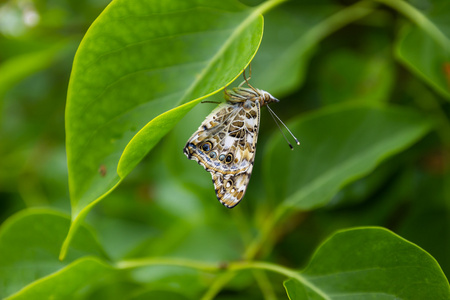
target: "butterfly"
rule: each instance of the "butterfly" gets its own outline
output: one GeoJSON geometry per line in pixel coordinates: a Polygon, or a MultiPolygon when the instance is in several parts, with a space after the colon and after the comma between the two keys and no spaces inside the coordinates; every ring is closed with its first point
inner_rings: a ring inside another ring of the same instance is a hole
{"type": "MultiPolygon", "coordinates": [[[[268,92],[252,87],[245,76],[244,69],[244,82],[230,91],[225,88],[224,93],[226,102],[221,104],[208,115],[195,133],[191,136],[183,150],[188,159],[197,161],[202,166],[211,174],[217,198],[225,207],[232,208],[240,202],[246,191],[252,173],[254,161],[259,128],[261,107],[267,106],[273,118],[274,114],[267,105],[280,102],[268,92]],[[243,83],[247,83],[248,87],[243,87],[243,83]]],[[[275,115],[280,122],[285,124],[275,115]]],[[[298,144],[298,140],[294,137],[298,144]]]]}

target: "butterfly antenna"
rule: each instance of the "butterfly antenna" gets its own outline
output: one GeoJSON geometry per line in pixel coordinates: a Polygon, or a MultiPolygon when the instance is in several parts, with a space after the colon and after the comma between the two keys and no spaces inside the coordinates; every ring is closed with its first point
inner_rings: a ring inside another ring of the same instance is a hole
{"type": "Polygon", "coordinates": [[[274,116],[274,112],[270,109],[268,105],[265,105],[269,108],[269,112],[273,119],[275,123],[279,129],[285,140],[288,144],[292,151],[293,149],[294,151],[294,148],[285,135],[280,126],[277,120],[274,116]]]}
{"type": "MultiPolygon", "coordinates": [[[[276,116],[276,118],[286,129],[294,139],[296,141],[297,145],[300,145],[300,142],[298,140],[289,129],[279,117],[275,114],[271,108],[267,105],[267,107],[269,111],[274,119],[274,121],[276,116]]],[[[279,128],[281,127],[279,126],[278,126],[279,128]]]]}

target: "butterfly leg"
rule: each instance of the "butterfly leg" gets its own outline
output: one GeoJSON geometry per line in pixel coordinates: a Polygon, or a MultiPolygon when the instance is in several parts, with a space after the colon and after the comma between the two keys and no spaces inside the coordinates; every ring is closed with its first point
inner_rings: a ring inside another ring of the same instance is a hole
{"type": "Polygon", "coordinates": [[[245,83],[254,91],[257,93],[259,92],[248,82],[251,78],[251,62],[249,65],[249,77],[247,78],[245,73],[245,69],[244,68],[243,73],[244,81],[238,86],[240,87],[245,83]]]}
{"type": "Polygon", "coordinates": [[[229,99],[230,97],[230,96],[228,92],[227,91],[227,85],[224,89],[224,93],[229,99]]]}
{"type": "Polygon", "coordinates": [[[217,104],[221,104],[223,102],[217,101],[210,101],[206,100],[201,102],[202,104],[209,103],[217,104]]]}
{"type": "MultiPolygon", "coordinates": [[[[252,75],[251,62],[249,65],[249,75],[248,79],[246,79],[247,84],[248,84],[248,80],[250,80],[252,75]]],[[[245,77],[245,69],[244,71],[244,79],[245,77]]]]}
{"type": "Polygon", "coordinates": [[[245,70],[244,68],[243,73],[244,81],[240,83],[238,87],[240,87],[245,83],[250,86],[248,82],[249,79],[250,81],[251,77],[251,63],[249,66],[249,71],[250,75],[248,79],[246,77],[245,70]]]}

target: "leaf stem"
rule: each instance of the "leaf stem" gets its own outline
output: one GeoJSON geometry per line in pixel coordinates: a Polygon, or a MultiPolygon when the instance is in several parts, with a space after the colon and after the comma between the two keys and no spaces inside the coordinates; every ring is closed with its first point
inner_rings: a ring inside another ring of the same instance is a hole
{"type": "Polygon", "coordinates": [[[140,258],[142,259],[137,259],[120,261],[116,263],[116,268],[121,269],[130,269],[147,266],[158,265],[174,266],[185,267],[195,269],[206,272],[217,272],[220,268],[220,264],[214,263],[206,263],[204,262],[185,259],[171,258],[140,258]]]}
{"type": "Polygon", "coordinates": [[[298,281],[316,293],[316,294],[324,299],[331,299],[327,295],[323,293],[320,289],[309,281],[297,271],[278,265],[270,263],[264,262],[251,261],[249,262],[241,262],[230,264],[228,269],[235,271],[249,269],[259,269],[266,270],[281,274],[298,281]]]}
{"type": "Polygon", "coordinates": [[[59,259],[62,262],[65,258],[69,249],[70,244],[76,233],[78,229],[89,212],[95,205],[111,193],[122,181],[122,178],[118,182],[105,193],[87,205],[79,211],[76,211],[72,204],[72,218],[68,233],[64,240],[60,250],[59,259]]]}

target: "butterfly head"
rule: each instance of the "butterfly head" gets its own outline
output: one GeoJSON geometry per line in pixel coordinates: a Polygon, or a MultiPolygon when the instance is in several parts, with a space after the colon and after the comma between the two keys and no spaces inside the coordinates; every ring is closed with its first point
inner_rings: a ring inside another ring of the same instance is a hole
{"type": "Polygon", "coordinates": [[[271,95],[271,94],[267,92],[262,90],[258,90],[259,93],[260,91],[260,102],[261,106],[263,106],[272,103],[272,102],[277,103],[280,101],[281,100],[279,100],[271,95]]]}

